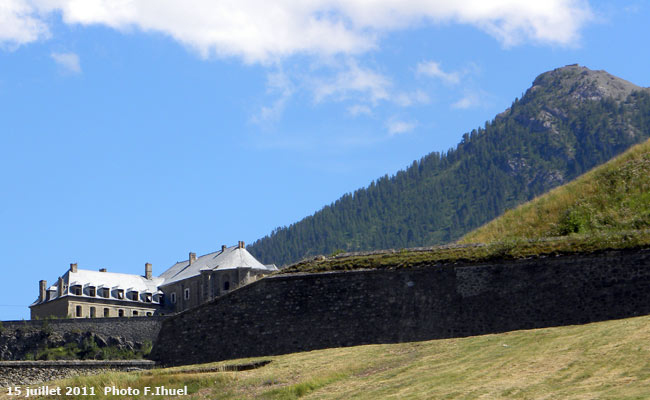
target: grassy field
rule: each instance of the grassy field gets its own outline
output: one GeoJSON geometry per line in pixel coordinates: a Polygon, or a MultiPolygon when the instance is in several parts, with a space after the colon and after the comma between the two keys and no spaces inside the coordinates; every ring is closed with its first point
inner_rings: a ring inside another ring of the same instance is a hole
{"type": "MultiPolygon", "coordinates": [[[[104,387],[137,388],[142,390],[145,386],[188,387],[190,394],[182,399],[388,399],[650,399],[650,316],[583,325],[512,332],[466,338],[438,340],[425,342],[383,345],[373,345],[315,351],[263,358],[273,361],[264,367],[247,371],[233,372],[213,371],[226,365],[261,360],[252,359],[131,373],[113,373],[72,379],[48,384],[62,386],[95,387],[96,393],[102,393],[104,387]],[[202,368],[213,372],[196,372],[202,368]]],[[[64,397],[69,399],[176,398],[144,396],[96,396],[64,397]]],[[[16,399],[3,393],[0,400],[16,399]]]]}

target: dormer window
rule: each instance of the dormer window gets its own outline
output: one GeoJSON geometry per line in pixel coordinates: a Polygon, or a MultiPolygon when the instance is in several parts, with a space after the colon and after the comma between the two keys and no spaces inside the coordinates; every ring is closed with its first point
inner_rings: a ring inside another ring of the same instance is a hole
{"type": "Polygon", "coordinates": [[[81,285],[75,285],[70,287],[70,293],[74,295],[81,296],[82,294],[82,289],[81,285]]]}
{"type": "Polygon", "coordinates": [[[100,292],[101,297],[105,298],[109,298],[110,296],[110,289],[106,288],[102,288],[100,292]]]}
{"type": "Polygon", "coordinates": [[[146,293],[144,297],[145,302],[147,303],[151,303],[152,301],[152,294],[148,293],[146,293]]]}
{"type": "Polygon", "coordinates": [[[96,288],[93,286],[89,286],[88,289],[88,296],[92,297],[96,297],[96,288]]]}
{"type": "Polygon", "coordinates": [[[125,294],[123,289],[118,289],[116,292],[117,298],[123,300],[125,298],[125,294]]]}
{"type": "Polygon", "coordinates": [[[128,293],[130,294],[129,299],[133,301],[138,301],[139,299],[139,292],[135,291],[132,291],[128,293]]]}

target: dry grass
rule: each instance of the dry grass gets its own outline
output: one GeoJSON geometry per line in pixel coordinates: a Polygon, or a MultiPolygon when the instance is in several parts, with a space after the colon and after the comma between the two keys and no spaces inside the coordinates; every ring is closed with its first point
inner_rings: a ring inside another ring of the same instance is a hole
{"type": "MultiPolygon", "coordinates": [[[[168,387],[181,387],[187,384],[191,394],[184,399],[392,399],[650,399],[650,316],[582,325],[513,332],[465,338],[412,343],[362,346],[314,351],[265,358],[273,361],[260,369],[237,372],[213,372],[199,373],[186,371],[260,360],[251,359],[134,373],[113,373],[52,383],[58,385],[94,386],[99,393],[105,385],[138,387],[164,385],[168,387]]],[[[96,396],[92,399],[104,399],[112,397],[96,396]]],[[[0,395],[1,400],[9,399],[6,395],[0,395]]],[[[141,396],[137,399],[153,398],[141,396]]]]}

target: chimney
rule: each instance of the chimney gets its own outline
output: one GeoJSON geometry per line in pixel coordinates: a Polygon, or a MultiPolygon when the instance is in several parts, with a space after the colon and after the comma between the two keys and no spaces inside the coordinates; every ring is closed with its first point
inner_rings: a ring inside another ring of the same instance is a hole
{"type": "Polygon", "coordinates": [[[189,262],[190,266],[195,260],[196,262],[196,253],[190,252],[189,255],[189,262]]]}
{"type": "Polygon", "coordinates": [[[152,264],[150,263],[145,263],[145,278],[149,280],[153,279],[152,278],[152,264]]]}
{"type": "Polygon", "coordinates": [[[226,245],[222,245],[221,247],[221,251],[224,252],[226,252],[224,251],[228,248],[227,247],[226,245]]]}
{"type": "Polygon", "coordinates": [[[58,278],[57,287],[57,297],[61,297],[63,294],[63,278],[61,277],[58,278]]]}
{"type": "Polygon", "coordinates": [[[244,241],[239,241],[238,244],[238,248],[241,249],[245,248],[245,245],[244,241]]]}
{"type": "Polygon", "coordinates": [[[107,272],[107,269],[105,268],[101,268],[100,267],[99,272],[107,272]]]}
{"type": "Polygon", "coordinates": [[[70,266],[70,272],[76,273],[77,271],[77,263],[71,263],[70,266]]]}
{"type": "Polygon", "coordinates": [[[44,280],[40,280],[39,283],[39,301],[42,302],[45,300],[46,296],[46,290],[47,282],[44,280]]]}

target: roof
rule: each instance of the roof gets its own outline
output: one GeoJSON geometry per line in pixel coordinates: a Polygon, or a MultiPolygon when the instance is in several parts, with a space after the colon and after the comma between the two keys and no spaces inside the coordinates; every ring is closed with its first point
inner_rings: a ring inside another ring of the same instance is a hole
{"type": "MultiPolygon", "coordinates": [[[[131,274],[95,271],[91,270],[78,269],[77,272],[67,271],[62,277],[65,285],[71,287],[79,284],[83,289],[89,286],[93,286],[97,288],[123,289],[125,293],[129,291],[137,291],[140,293],[148,293],[157,294],[161,293],[158,288],[164,280],[156,276],[149,280],[142,276],[131,274]]],[[[46,289],[51,292],[49,301],[57,298],[58,290],[58,282],[46,289]]],[[[75,295],[75,297],[89,297],[83,291],[83,295],[75,295]]],[[[68,293],[64,293],[61,297],[68,296],[68,293]]],[[[39,304],[38,299],[32,304],[39,304]]]]}
{"type": "Polygon", "coordinates": [[[265,265],[261,263],[244,248],[237,246],[232,246],[219,251],[207,254],[199,257],[190,264],[188,260],[178,262],[159,276],[164,280],[163,285],[169,284],[195,276],[200,275],[201,271],[212,271],[242,268],[249,268],[255,270],[267,272],[272,272],[278,269],[273,265],[265,265]]]}
{"type": "Polygon", "coordinates": [[[64,277],[65,282],[67,277],[67,283],[71,286],[76,282],[84,287],[89,286],[115,288],[115,289],[134,290],[140,292],[144,292],[148,291],[153,293],[157,292],[157,287],[162,283],[162,279],[158,277],[154,277],[150,280],[140,275],[121,273],[103,272],[88,270],[78,269],[77,272],[68,271],[64,277]]]}

